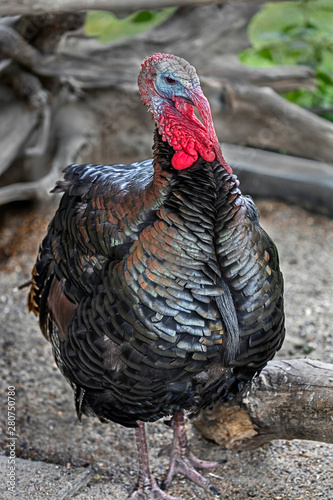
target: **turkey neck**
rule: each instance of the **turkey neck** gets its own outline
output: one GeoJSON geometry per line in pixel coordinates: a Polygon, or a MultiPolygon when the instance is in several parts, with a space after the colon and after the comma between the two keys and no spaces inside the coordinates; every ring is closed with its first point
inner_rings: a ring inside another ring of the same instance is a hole
{"type": "MultiPolygon", "coordinates": [[[[176,229],[182,241],[180,254],[186,258],[190,258],[202,264],[205,274],[209,274],[212,279],[211,284],[216,283],[217,278],[220,274],[216,263],[215,244],[215,232],[217,189],[217,184],[214,172],[219,168],[219,161],[207,162],[200,157],[191,167],[183,170],[175,170],[170,163],[174,151],[161,137],[156,130],[154,148],[154,176],[153,185],[155,190],[168,179],[167,189],[164,183],[165,196],[163,202],[157,212],[157,217],[176,229]]],[[[178,235],[175,239],[179,242],[178,235]]]]}
{"type": "MultiPolygon", "coordinates": [[[[198,209],[202,204],[202,208],[211,211],[212,207],[215,206],[217,185],[215,180],[213,164],[218,164],[217,160],[212,163],[207,162],[200,157],[191,167],[183,170],[178,170],[174,169],[171,163],[172,157],[175,153],[174,149],[166,142],[164,141],[156,128],[154,139],[154,147],[153,145],[154,154],[153,158],[154,162],[154,179],[151,187],[155,193],[163,186],[164,190],[163,194],[167,194],[169,205],[175,197],[179,200],[179,190],[185,192],[188,204],[188,208],[196,206],[198,209]]],[[[198,210],[191,208],[195,212],[198,210]]]]}

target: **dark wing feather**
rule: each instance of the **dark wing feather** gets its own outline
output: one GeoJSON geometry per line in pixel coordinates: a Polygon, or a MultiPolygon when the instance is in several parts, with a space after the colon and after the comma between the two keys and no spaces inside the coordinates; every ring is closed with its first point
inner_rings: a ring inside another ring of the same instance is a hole
{"type": "Polygon", "coordinates": [[[259,213],[257,208],[251,196],[247,195],[243,195],[242,197],[245,204],[247,210],[247,214],[249,218],[256,226],[260,226],[259,217],[259,213]]]}
{"type": "MultiPolygon", "coordinates": [[[[90,403],[82,388],[93,390],[95,400],[103,387],[112,387],[112,391],[121,400],[124,394],[129,405],[136,400],[138,392],[143,400],[147,398],[143,390],[132,386],[139,383],[137,373],[148,371],[143,377],[145,381],[151,379],[149,371],[141,368],[140,363],[154,363],[149,356],[141,358],[142,345],[139,336],[152,335],[147,328],[140,329],[140,317],[146,320],[143,305],[137,307],[134,315],[132,304],[126,305],[126,283],[116,282],[123,277],[116,273],[116,264],[129,258],[129,250],[144,227],[156,219],[156,210],[165,196],[167,179],[162,176],[157,186],[152,185],[152,160],[127,166],[111,166],[74,165],[65,169],[65,179],[57,184],[55,191],[64,193],[57,211],[49,227],[47,235],[41,246],[33,274],[33,282],[29,298],[30,308],[39,315],[44,334],[52,341],[55,358],[60,369],[76,390],[76,403],[78,414],[90,412],[90,403]],[[134,338],[135,331],[138,350],[128,350],[128,338],[134,338]],[[118,298],[112,293],[113,286],[119,291],[118,298]],[[119,372],[119,376],[113,377],[113,371],[119,372]],[[122,380],[122,373],[130,378],[122,380]],[[113,342],[105,342],[108,337],[113,342]]],[[[103,408],[103,404],[112,408],[114,396],[106,395],[104,390],[104,400],[100,402],[100,416],[109,411],[103,408]]],[[[115,406],[113,417],[126,424],[123,413],[115,406]]],[[[164,361],[155,354],[156,366],[164,361]]],[[[136,417],[131,417],[130,425],[135,425],[136,417]]],[[[152,394],[159,389],[151,386],[152,394]]],[[[143,287],[141,291],[148,296],[143,287]]]]}
{"type": "Polygon", "coordinates": [[[262,369],[280,347],[284,338],[283,278],[279,268],[279,260],[276,246],[264,230],[260,227],[258,211],[251,197],[243,197],[238,188],[238,181],[236,177],[221,174],[220,195],[217,207],[218,217],[216,249],[222,277],[230,289],[238,320],[240,339],[239,351],[232,364],[239,380],[248,380],[257,372],[262,369]]]}

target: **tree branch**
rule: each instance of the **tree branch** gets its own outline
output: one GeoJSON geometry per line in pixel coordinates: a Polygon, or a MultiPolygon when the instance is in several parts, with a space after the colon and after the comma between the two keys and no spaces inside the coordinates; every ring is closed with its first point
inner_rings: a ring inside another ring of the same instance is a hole
{"type": "Polygon", "coordinates": [[[302,439],[333,443],[332,409],[333,405],[333,365],[309,359],[274,361],[269,363],[259,376],[253,379],[249,387],[242,393],[237,395],[230,403],[216,405],[212,411],[205,409],[193,423],[206,438],[214,441],[220,445],[232,449],[252,449],[260,446],[264,443],[274,439],[302,439]]]}
{"type": "Polygon", "coordinates": [[[251,85],[232,84],[226,81],[221,83],[220,89],[217,83],[209,85],[203,85],[205,93],[212,105],[214,117],[214,123],[217,134],[225,141],[270,150],[287,152],[293,155],[326,162],[333,162],[332,142],[333,138],[333,124],[326,120],[288,101],[280,96],[270,88],[266,87],[262,88],[251,85]]]}
{"type": "MultiPolygon", "coordinates": [[[[158,8],[163,8],[173,6],[189,6],[213,4],[239,4],[239,0],[159,0],[158,4],[155,0],[83,0],[57,0],[56,2],[52,0],[17,0],[10,2],[7,0],[0,0],[0,15],[15,15],[19,14],[26,15],[34,15],[46,13],[66,12],[80,10],[101,10],[117,12],[144,10],[152,10],[158,8]]],[[[258,4],[258,0],[242,0],[243,3],[258,4]]],[[[280,0],[271,0],[274,1],[282,1],[280,0]]]]}
{"type": "Polygon", "coordinates": [[[0,169],[0,174],[6,171],[13,161],[21,155],[25,149],[25,145],[36,128],[39,120],[40,111],[37,108],[33,109],[29,109],[20,102],[11,100],[11,94],[4,89],[0,89],[1,116],[0,125],[0,148],[1,152],[0,169]]]}
{"type": "MultiPolygon", "coordinates": [[[[78,105],[73,104],[60,108],[55,115],[55,134],[58,138],[56,153],[48,173],[34,181],[28,182],[18,182],[0,188],[0,205],[18,200],[42,199],[48,196],[50,189],[54,187],[55,183],[61,176],[61,172],[65,166],[76,161],[82,148],[93,143],[96,139],[98,128],[98,124],[94,114],[83,108],[78,105]]],[[[31,157],[31,170],[36,169],[38,165],[36,157],[31,157]]],[[[36,150],[31,148],[30,153],[36,153],[36,150]]],[[[25,163],[29,163],[27,159],[25,163]]]]}
{"type": "Polygon", "coordinates": [[[288,203],[295,203],[308,209],[333,216],[333,173],[332,166],[326,163],[294,156],[284,155],[264,150],[222,143],[222,150],[225,158],[241,181],[241,189],[248,194],[255,197],[280,199],[288,203]]]}

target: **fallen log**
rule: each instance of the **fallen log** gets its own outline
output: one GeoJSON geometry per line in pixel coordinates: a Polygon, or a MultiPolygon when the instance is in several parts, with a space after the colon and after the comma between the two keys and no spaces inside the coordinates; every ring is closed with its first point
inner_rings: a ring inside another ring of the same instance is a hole
{"type": "Polygon", "coordinates": [[[235,54],[222,54],[209,59],[209,62],[203,62],[199,69],[202,75],[201,80],[205,80],[205,76],[220,81],[224,79],[232,83],[241,83],[245,85],[249,84],[261,87],[271,87],[275,92],[280,93],[287,92],[301,88],[314,91],[316,87],[315,74],[312,68],[305,66],[280,66],[264,68],[243,65],[235,54]]]}
{"type": "MultiPolygon", "coordinates": [[[[232,84],[226,80],[219,85],[218,81],[203,85],[204,91],[212,104],[215,128],[218,136],[227,142],[290,154],[320,161],[333,162],[332,142],[333,138],[333,124],[326,120],[286,100],[280,96],[269,87],[258,87],[251,85],[232,84]]],[[[283,162],[283,155],[280,160],[283,162]]]]}
{"type": "Polygon", "coordinates": [[[309,359],[271,361],[258,377],[254,378],[248,387],[241,393],[236,395],[232,401],[224,404],[217,404],[212,410],[206,409],[194,420],[194,426],[207,438],[226,448],[241,450],[257,448],[263,444],[274,439],[302,439],[333,443],[333,422],[332,418],[333,404],[333,365],[309,359]]]}
{"type": "Polygon", "coordinates": [[[223,143],[222,150],[225,158],[241,181],[241,188],[243,192],[257,198],[267,198],[278,199],[288,203],[293,203],[315,212],[319,212],[333,217],[333,171],[332,166],[326,163],[288,155],[283,155],[258,149],[223,143]]]}

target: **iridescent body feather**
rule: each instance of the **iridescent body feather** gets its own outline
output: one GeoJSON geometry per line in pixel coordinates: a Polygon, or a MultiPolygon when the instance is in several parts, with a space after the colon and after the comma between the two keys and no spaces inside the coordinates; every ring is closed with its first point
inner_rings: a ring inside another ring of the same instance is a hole
{"type": "Polygon", "coordinates": [[[204,98],[194,69],[181,59],[172,56],[157,54],[143,63],[139,79],[142,97],[155,119],[154,159],[129,165],[73,165],[65,169],[65,179],[58,183],[54,191],[64,193],[41,247],[33,274],[33,282],[29,298],[30,309],[40,316],[41,330],[52,343],[56,362],[75,390],[77,413],[98,416],[102,421],[110,420],[132,427],[186,410],[194,412],[219,400],[227,399],[266,365],[280,347],[284,338],[283,282],[275,245],[259,224],[258,214],[252,199],[241,194],[238,181],[223,158],[211,120],[208,101],[201,106],[202,124],[194,115],[192,106],[204,98]]]}

